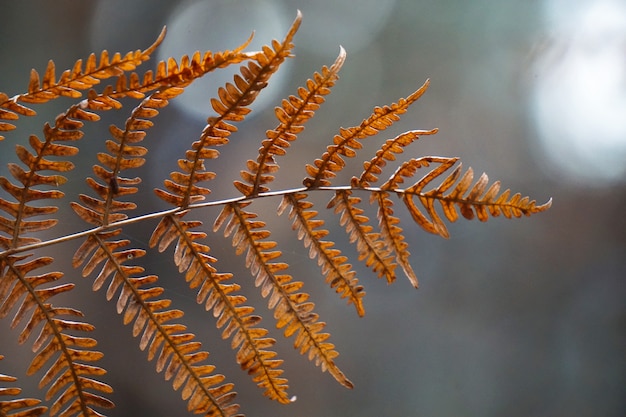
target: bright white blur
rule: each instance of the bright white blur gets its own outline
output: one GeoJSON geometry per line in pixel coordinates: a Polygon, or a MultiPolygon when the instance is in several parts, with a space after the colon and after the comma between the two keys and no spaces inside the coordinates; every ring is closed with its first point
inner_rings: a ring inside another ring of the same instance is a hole
{"type": "Polygon", "coordinates": [[[626,2],[613,0],[552,0],[546,3],[545,14],[551,37],[541,52],[537,63],[532,105],[532,112],[539,134],[542,155],[553,165],[551,171],[566,180],[583,185],[591,186],[626,181],[626,2]]]}

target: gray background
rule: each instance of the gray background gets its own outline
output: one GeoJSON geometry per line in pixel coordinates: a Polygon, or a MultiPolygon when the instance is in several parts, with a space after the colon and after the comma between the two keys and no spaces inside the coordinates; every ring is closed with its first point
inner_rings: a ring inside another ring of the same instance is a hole
{"type": "MultiPolygon", "coordinates": [[[[286,218],[273,216],[277,201],[258,201],[253,207],[273,230],[295,279],[304,280],[341,356],[336,361],[357,386],[347,391],[291,349],[292,342],[273,332],[296,403],[285,407],[267,400],[235,363],[228,341],[222,341],[209,315],[203,312],[170,261],[171,253],[145,257],[147,273],[157,273],[175,307],[187,310],[186,323],[211,353],[210,361],[236,385],[241,411],[251,416],[580,416],[625,416],[626,268],[625,180],[626,160],[626,105],[626,31],[619,21],[621,3],[537,1],[267,1],[262,2],[106,1],[3,1],[0,34],[1,90],[10,96],[25,91],[31,67],[43,73],[48,59],[55,59],[57,74],[94,50],[125,51],[146,48],[167,23],[170,32],[157,57],[237,47],[255,30],[253,49],[275,37],[281,39],[299,8],[305,17],[296,39],[295,58],[282,68],[262,95],[263,101],[211,167],[225,181],[209,183],[215,198],[237,195],[230,182],[253,156],[266,130],[275,127],[272,109],[323,65],[331,65],[341,43],[349,53],[336,88],[281,163],[275,188],[299,186],[304,164],[321,155],[338,127],[358,124],[377,105],[387,104],[411,93],[430,77],[430,90],[397,124],[367,145],[334,184],[346,182],[386,139],[408,129],[440,128],[438,136],[424,137],[405,152],[406,158],[428,155],[459,156],[465,164],[542,203],[553,197],[553,209],[529,219],[459,222],[450,226],[450,241],[422,232],[398,205],[421,287],[416,292],[402,276],[392,287],[355,264],[366,293],[366,318],[361,318],[329,289],[305,250],[290,232],[286,218]],[[586,16],[600,13],[592,5],[605,4],[615,12],[604,14],[595,32],[586,37],[586,16]],[[599,66],[612,50],[615,65],[599,66]],[[582,59],[573,56],[580,47],[582,59]]],[[[145,357],[103,293],[91,293],[89,280],[70,268],[67,257],[78,245],[74,242],[41,253],[58,257],[56,266],[69,271],[62,282],[75,281],[78,288],[53,303],[81,308],[94,325],[108,375],[103,379],[116,389],[111,398],[119,406],[108,415],[184,415],[185,406],[145,357]]],[[[164,110],[143,145],[150,148],[141,191],[139,213],[166,208],[150,191],[161,182],[201,131],[209,111],[202,110],[223,79],[217,75],[164,110]]],[[[104,115],[100,126],[86,126],[77,166],[64,190],[71,199],[88,190],[83,183],[102,145],[102,125],[123,124],[133,103],[126,110],[104,115]]],[[[0,324],[0,372],[18,375],[27,395],[39,396],[36,378],[22,376],[33,355],[27,347],[17,347],[17,333],[5,319],[0,324]]],[[[212,234],[207,238],[220,270],[232,272],[271,330],[274,324],[249,275],[225,238],[212,234]]],[[[6,162],[16,160],[12,150],[68,106],[70,100],[39,107],[36,119],[21,119],[2,145],[0,173],[7,175],[6,162]]],[[[50,236],[81,230],[83,224],[63,205],[60,224],[50,236]]],[[[333,215],[323,213],[335,241],[358,263],[333,215]]],[[[146,248],[152,223],[125,229],[135,246],[146,248]]],[[[196,214],[209,226],[218,211],[208,210],[196,214]]],[[[328,195],[311,196],[323,208],[328,195]]]]}

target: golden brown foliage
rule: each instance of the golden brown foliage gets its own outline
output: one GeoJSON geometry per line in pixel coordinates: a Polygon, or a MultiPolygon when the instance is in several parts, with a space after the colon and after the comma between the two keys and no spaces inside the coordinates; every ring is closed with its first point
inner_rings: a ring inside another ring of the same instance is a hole
{"type": "MultiPolygon", "coordinates": [[[[115,300],[116,311],[139,339],[139,346],[186,402],[189,411],[210,416],[238,416],[234,386],[207,361],[209,354],[182,322],[183,311],[173,307],[154,273],[144,271],[151,266],[140,262],[148,251],[166,252],[172,247],[173,262],[202,306],[213,315],[224,339],[230,339],[237,363],[271,399],[287,404],[290,400],[282,363],[273,347],[276,343],[230,273],[217,270],[207,242],[209,230],[201,220],[191,218],[199,207],[221,206],[212,228],[231,240],[236,254],[245,256],[245,263],[285,337],[293,337],[294,347],[347,388],[353,385],[334,361],[339,355],[302,282],[294,280],[267,225],[251,207],[258,198],[281,197],[278,214],[288,213],[293,228],[330,286],[364,315],[364,291],[347,256],[336,246],[308,194],[321,192],[333,195],[327,207],[334,209],[361,261],[379,277],[394,282],[398,264],[413,286],[418,286],[399,219],[394,213],[394,195],[398,196],[418,226],[429,232],[448,238],[446,221],[455,222],[460,215],[485,221],[494,216],[519,217],[545,211],[551,204],[537,205],[527,197],[500,190],[499,181],[490,185],[485,173],[475,182],[471,168],[463,174],[457,158],[425,157],[405,161],[385,180],[379,180],[387,165],[421,136],[435,134],[437,130],[413,130],[387,140],[348,185],[332,185],[332,181],[345,166],[345,158],[355,157],[364,140],[390,127],[427,90],[428,82],[398,103],[376,108],[360,125],[339,130],[323,155],[307,166],[303,187],[276,191],[269,187],[280,167],[276,158],[285,154],[336,82],[347,53],[342,49],[332,66],[324,67],[275,109],[276,127],[267,131],[256,160],[248,160],[234,186],[241,197],[205,201],[211,191],[207,184],[217,176],[209,167],[251,110],[250,105],[294,48],[293,39],[302,19],[299,13],[285,37],[255,52],[244,52],[247,43],[232,51],[208,52],[162,61],[141,76],[134,70],[148,60],[165,36],[165,29],[152,46],[144,50],[110,56],[106,51],[75,63],[57,79],[55,64],[50,61],[42,77],[33,69],[25,92],[12,97],[0,92],[0,131],[15,130],[12,120],[36,114],[32,107],[64,96],[78,101],[43,128],[43,138],[31,134],[27,146],[17,145],[15,151],[20,162],[7,164],[12,180],[1,175],[0,220],[0,319],[12,315],[11,328],[19,327],[18,343],[31,343],[34,355],[26,374],[44,372],[38,385],[45,390],[44,401],[20,397],[20,388],[0,387],[0,395],[12,398],[0,401],[0,415],[98,415],[114,405],[107,397],[114,389],[106,383],[96,340],[88,335],[94,328],[77,308],[55,306],[55,296],[73,290],[74,283],[57,283],[64,275],[50,267],[56,259],[39,253],[59,242],[81,240],[71,260],[84,277],[92,276],[94,292],[106,286],[106,300],[115,300]],[[137,207],[133,199],[142,180],[128,172],[145,164],[149,148],[141,145],[159,112],[197,79],[214,70],[243,62],[240,72],[211,99],[213,111],[198,139],[192,142],[175,170],[154,193],[173,208],[147,215],[128,215],[137,207]],[[137,101],[124,126],[111,126],[91,178],[85,179],[91,191],[67,203],[85,224],[83,232],[42,241],[36,234],[53,229],[58,221],[52,200],[66,200],[62,188],[74,166],[84,123],[98,121],[103,111],[125,108],[120,99],[137,101]],[[158,218],[146,247],[121,237],[127,224],[158,218]],[[377,223],[371,224],[356,193],[369,194],[369,202],[378,209],[377,223]],[[419,170],[425,171],[421,179],[413,180],[419,170]]],[[[0,381],[14,383],[15,378],[0,374],[0,381]]]]}

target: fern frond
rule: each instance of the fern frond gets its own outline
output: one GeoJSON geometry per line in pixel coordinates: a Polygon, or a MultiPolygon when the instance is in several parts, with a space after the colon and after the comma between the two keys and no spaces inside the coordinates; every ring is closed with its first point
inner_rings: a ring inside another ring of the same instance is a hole
{"type": "Polygon", "coordinates": [[[370,203],[377,203],[378,207],[378,211],[377,215],[380,234],[388,249],[395,253],[395,260],[402,268],[407,278],[416,289],[419,286],[417,277],[409,260],[410,253],[408,250],[408,244],[404,239],[403,229],[398,225],[401,220],[393,215],[393,202],[389,197],[389,193],[383,191],[379,192],[373,191],[370,197],[370,203]]]}
{"type": "Polygon", "coordinates": [[[85,415],[97,414],[92,406],[107,408],[113,407],[113,402],[93,392],[97,391],[107,394],[112,392],[111,387],[91,377],[105,374],[104,370],[88,363],[99,361],[103,354],[92,349],[97,344],[94,339],[70,334],[76,332],[88,332],[93,330],[93,326],[79,320],[83,316],[80,311],[69,308],[54,307],[46,301],[54,296],[71,290],[75,285],[67,284],[41,288],[59,279],[64,275],[56,271],[32,276],[31,271],[48,266],[54,259],[47,257],[40,257],[26,262],[29,255],[11,256],[0,259],[0,270],[2,278],[0,282],[0,319],[5,317],[25,294],[10,326],[14,329],[28,319],[19,336],[19,343],[23,344],[30,336],[33,330],[44,323],[33,346],[33,350],[36,354],[27,372],[29,375],[40,371],[59,351],[59,355],[50,366],[40,381],[40,388],[50,385],[46,394],[46,400],[56,398],[50,409],[51,416],[61,412],[61,416],[73,415],[79,412],[85,415]]]}
{"type": "Polygon", "coordinates": [[[340,215],[340,224],[345,227],[349,237],[350,242],[355,244],[358,254],[359,261],[364,261],[365,265],[373,270],[380,279],[383,275],[389,284],[395,280],[395,269],[397,265],[393,261],[393,257],[389,248],[381,238],[380,233],[372,232],[373,227],[367,223],[370,219],[363,214],[363,210],[357,206],[361,202],[360,198],[353,196],[351,190],[340,190],[335,193],[334,198],[328,203],[327,208],[334,208],[334,212],[340,215]]]}
{"type": "MultiPolygon", "coordinates": [[[[122,230],[118,229],[113,231],[96,233],[90,236],[76,252],[73,263],[76,268],[86,262],[82,275],[87,276],[100,264],[105,262],[93,284],[94,291],[99,290],[111,275],[113,276],[107,292],[107,299],[111,300],[120,286],[122,288],[117,303],[118,314],[124,313],[124,323],[129,324],[134,320],[133,333],[135,337],[142,333],[140,345],[141,350],[148,348],[148,359],[152,360],[160,350],[156,366],[158,372],[165,370],[165,380],[173,379],[174,390],[184,386],[181,395],[186,400],[190,411],[207,413],[207,415],[234,415],[239,407],[231,403],[234,398],[231,384],[218,385],[225,379],[222,375],[210,375],[215,368],[211,365],[201,364],[208,356],[208,352],[198,351],[201,344],[192,341],[195,335],[184,332],[184,325],[167,323],[182,316],[182,310],[169,310],[170,300],[153,298],[159,297],[164,290],[160,287],[141,288],[156,281],[155,275],[134,277],[144,271],[142,267],[122,265],[128,260],[142,257],[146,252],[139,249],[121,249],[129,244],[128,240],[112,241],[122,230]]],[[[152,126],[150,119],[159,113],[158,109],[166,106],[171,99],[183,92],[183,88],[171,87],[154,93],[142,101],[128,119],[124,130],[111,125],[110,131],[114,139],[106,142],[109,153],[98,153],[98,159],[103,166],[95,165],[94,172],[103,181],[104,185],[91,178],[86,179],[101,199],[81,194],[80,198],[84,205],[73,203],[72,207],[83,220],[98,225],[104,225],[125,219],[127,215],[116,212],[135,209],[135,204],[116,201],[117,196],[134,194],[138,189],[127,185],[137,185],[141,180],[120,177],[122,170],[143,166],[146,149],[135,144],[144,139],[146,129],[152,126]]]]}
{"type": "Polygon", "coordinates": [[[330,335],[322,332],[326,323],[318,321],[319,316],[313,312],[314,303],[308,301],[309,295],[299,291],[304,283],[292,281],[291,275],[281,273],[289,266],[283,262],[270,262],[281,256],[281,252],[275,249],[276,242],[267,240],[271,232],[263,229],[266,223],[255,219],[258,215],[243,210],[250,202],[226,204],[214,223],[214,232],[224,227],[224,236],[232,236],[232,241],[238,255],[245,254],[246,266],[255,278],[255,285],[261,289],[261,293],[264,298],[269,296],[268,307],[274,311],[274,316],[277,321],[276,327],[280,329],[285,328],[284,332],[285,338],[295,334],[294,348],[298,349],[302,355],[308,354],[308,358],[324,371],[328,371],[342,385],[351,388],[352,384],[335,364],[333,359],[338,356],[333,344],[326,342],[330,335]]]}
{"type": "Polygon", "coordinates": [[[347,263],[347,259],[334,245],[332,241],[321,240],[329,234],[328,230],[320,228],[324,225],[323,219],[316,219],[318,212],[312,209],[313,203],[306,201],[307,194],[298,192],[286,194],[283,198],[277,210],[279,216],[289,207],[289,217],[292,221],[292,229],[297,232],[298,239],[303,241],[305,247],[309,249],[309,255],[310,259],[316,259],[328,284],[343,298],[347,298],[348,303],[353,303],[359,316],[363,316],[365,312],[361,298],[366,294],[358,282],[351,264],[347,263]]]}
{"type": "Polygon", "coordinates": [[[324,101],[324,96],[330,93],[331,89],[338,79],[338,73],[345,61],[346,55],[345,50],[341,47],[339,55],[331,67],[323,66],[321,73],[315,72],[312,79],[307,79],[306,88],[302,87],[298,88],[298,97],[290,95],[288,99],[283,99],[280,107],[275,107],[275,114],[280,123],[277,127],[266,132],[267,139],[263,140],[262,145],[259,149],[259,154],[256,161],[248,160],[247,164],[248,170],[240,173],[245,182],[238,181],[234,182],[235,187],[246,196],[254,196],[261,192],[270,191],[266,185],[274,179],[273,173],[278,172],[279,166],[275,161],[274,156],[284,155],[291,142],[297,138],[297,134],[303,131],[305,123],[314,116],[315,112],[324,101]]]}
{"type": "Polygon", "coordinates": [[[428,131],[417,130],[408,131],[386,141],[376,153],[375,157],[370,160],[363,163],[364,169],[360,176],[352,178],[351,183],[353,187],[369,187],[378,181],[378,175],[382,174],[382,170],[386,165],[387,161],[395,161],[395,155],[403,152],[404,147],[409,145],[423,135],[432,135],[437,133],[438,129],[436,128],[428,131]]]}
{"type": "Polygon", "coordinates": [[[137,145],[146,136],[146,130],[154,125],[149,119],[156,117],[159,113],[159,109],[168,105],[169,100],[181,94],[184,90],[178,87],[172,87],[152,94],[141,102],[133,111],[131,115],[126,121],[124,130],[113,125],[108,128],[114,140],[107,140],[105,144],[109,153],[100,153],[96,156],[102,165],[94,165],[92,169],[101,182],[90,177],[86,179],[87,184],[97,193],[100,199],[83,194],[79,196],[82,203],[72,202],[71,206],[80,218],[89,223],[99,226],[126,219],[127,215],[119,212],[136,208],[136,204],[132,202],[124,202],[117,200],[117,196],[127,196],[137,192],[137,188],[132,186],[141,183],[141,177],[129,178],[121,176],[123,170],[141,167],[145,162],[143,156],[147,153],[147,149],[137,145]]]}
{"type": "MultiPolygon", "coordinates": [[[[32,398],[0,399],[0,416],[13,417],[23,417],[32,416],[32,417],[41,415],[47,411],[48,407],[44,406],[40,406],[41,400],[32,398]]],[[[0,397],[7,396],[17,397],[21,392],[21,388],[15,387],[8,387],[0,386],[0,397]]],[[[12,376],[0,373],[0,382],[7,382],[12,383],[18,380],[12,376]]],[[[4,359],[4,355],[0,355],[0,361],[4,359]]]]}
{"type": "MultiPolygon", "coordinates": [[[[183,311],[173,307],[157,282],[160,277],[147,273],[141,263],[147,251],[120,237],[126,225],[159,219],[149,240],[149,249],[163,252],[172,247],[173,260],[199,303],[212,314],[223,339],[229,339],[238,364],[271,400],[290,402],[287,380],[268,330],[230,273],[219,272],[207,241],[206,224],[189,216],[198,208],[220,206],[222,210],[213,223],[213,232],[222,231],[244,261],[284,336],[293,338],[294,348],[348,389],[353,386],[334,361],[339,356],[301,280],[295,282],[265,222],[249,207],[259,198],[282,196],[277,213],[287,212],[293,228],[332,289],[364,316],[364,291],[348,258],[336,247],[308,195],[314,191],[334,194],[326,208],[333,209],[358,255],[358,259],[388,283],[394,282],[399,265],[415,288],[419,282],[409,262],[408,244],[393,206],[392,194],[400,198],[417,224],[429,232],[448,237],[447,223],[459,218],[522,217],[547,210],[552,200],[542,205],[507,190],[501,192],[499,181],[491,183],[485,173],[475,180],[472,168],[463,172],[457,158],[430,156],[405,161],[386,181],[380,181],[385,167],[421,136],[435,134],[438,129],[409,131],[387,140],[348,185],[331,186],[332,181],[363,145],[363,140],[391,126],[428,89],[428,81],[409,96],[385,107],[378,107],[357,126],[340,129],[321,157],[307,166],[303,187],[275,191],[269,187],[280,167],[276,158],[285,154],[333,88],[346,57],[343,47],[331,67],[324,66],[273,111],[279,124],[266,132],[255,160],[249,160],[234,185],[242,196],[204,201],[211,192],[206,183],[216,176],[209,165],[251,111],[250,106],[294,49],[293,40],[303,18],[299,12],[283,40],[264,45],[260,51],[246,52],[251,38],[233,50],[200,53],[165,59],[140,75],[137,66],[149,59],[165,34],[165,28],[153,45],[143,51],[109,55],[107,51],[77,62],[57,78],[55,63],[50,60],[43,75],[33,69],[26,92],[10,97],[0,91],[0,133],[15,129],[14,120],[37,114],[29,107],[65,96],[75,103],[43,129],[43,139],[31,134],[28,145],[16,145],[17,162],[8,164],[9,177],[0,176],[0,186],[5,192],[0,201],[0,320],[14,314],[10,326],[19,329],[18,344],[32,340],[33,359],[26,373],[39,373],[50,416],[103,415],[97,410],[114,406],[106,397],[113,389],[99,378],[107,372],[97,364],[102,355],[81,310],[53,305],[54,296],[67,294],[75,285],[58,281],[65,275],[51,268],[54,259],[35,252],[69,240],[84,239],[71,260],[84,277],[93,276],[92,289],[104,291],[148,358],[182,396],[190,412],[212,416],[240,416],[234,386],[208,362],[209,354],[182,322],[183,311]],[[149,151],[143,140],[159,112],[197,79],[212,71],[243,62],[233,80],[225,84],[210,101],[214,112],[199,135],[155,194],[174,208],[132,216],[141,179],[128,174],[129,169],[142,167],[149,151]],[[82,139],[84,122],[100,120],[99,111],[118,109],[135,100],[137,105],[123,126],[112,126],[87,182],[93,193],[81,195],[69,205],[91,228],[43,241],[37,237],[57,225],[57,205],[43,200],[63,200],[62,186],[79,150],[72,142],[82,139]],[[370,204],[377,206],[377,225],[366,216],[359,193],[368,193],[370,204]],[[426,171],[418,180],[417,171],[426,171]]],[[[0,400],[0,416],[38,415],[48,410],[35,398],[0,400]]],[[[19,396],[19,388],[0,388],[0,397],[19,396]]],[[[16,380],[0,373],[0,383],[16,380]]]]}
{"type": "MultiPolygon", "coordinates": [[[[241,305],[246,299],[229,293],[236,290],[234,286],[226,287],[221,282],[227,275],[218,274],[210,264],[212,258],[208,254],[209,247],[192,241],[204,233],[190,232],[187,228],[198,226],[201,222],[179,223],[175,215],[163,219],[153,233],[151,240],[152,247],[160,240],[160,250],[165,250],[173,240],[179,239],[175,259],[181,272],[185,272],[191,287],[201,286],[197,301],[203,302],[210,292],[216,296],[206,300],[206,309],[213,309],[218,321],[218,329],[227,324],[222,337],[227,338],[236,332],[233,338],[233,350],[239,347],[237,358],[242,368],[255,375],[253,379],[266,390],[265,395],[282,402],[288,402],[286,380],[280,376],[284,372],[278,368],[281,361],[274,359],[275,353],[265,349],[274,343],[273,339],[266,338],[266,329],[251,327],[258,322],[258,317],[253,315],[251,307],[241,305]]],[[[210,193],[210,189],[195,184],[215,178],[215,174],[205,169],[204,160],[218,158],[219,152],[210,146],[220,146],[228,143],[228,136],[237,129],[232,123],[240,121],[250,112],[248,107],[267,84],[269,78],[291,53],[293,47],[292,40],[302,18],[299,13],[283,42],[273,41],[272,47],[264,46],[262,51],[254,56],[254,60],[241,68],[241,75],[235,75],[234,84],[228,83],[218,90],[219,99],[211,99],[212,106],[218,115],[209,118],[200,138],[186,153],[186,159],[179,159],[179,166],[184,172],[172,172],[164,184],[167,190],[156,189],[155,193],[164,200],[182,209],[193,203],[203,200],[205,195],[210,193]]]]}
{"type": "Polygon", "coordinates": [[[204,413],[209,416],[234,416],[240,406],[232,403],[236,394],[232,391],[233,385],[229,383],[223,384],[224,375],[212,373],[216,367],[205,363],[209,352],[199,350],[202,345],[194,340],[195,335],[186,332],[186,326],[170,322],[183,317],[183,311],[175,309],[170,309],[171,301],[160,297],[164,291],[162,287],[149,286],[158,280],[156,275],[134,276],[145,271],[142,267],[123,265],[129,260],[143,257],[146,251],[139,249],[122,249],[131,242],[125,239],[116,241],[110,240],[121,233],[121,228],[113,231],[93,234],[80,247],[75,254],[73,262],[75,267],[83,265],[83,276],[89,276],[99,265],[103,264],[93,284],[94,291],[98,291],[111,278],[105,297],[110,301],[120,289],[116,306],[118,314],[123,314],[123,324],[133,323],[133,337],[141,335],[139,345],[142,351],[148,349],[148,360],[156,359],[156,372],[164,371],[164,378],[172,381],[173,388],[177,390],[182,387],[181,395],[183,399],[188,401],[188,410],[197,413],[204,413]]]}
{"type": "MultiPolygon", "coordinates": [[[[120,53],[115,53],[111,58],[106,50],[101,52],[99,62],[95,54],[91,54],[85,63],[84,68],[82,59],[77,60],[72,69],[65,70],[57,81],[55,76],[56,68],[54,62],[50,59],[42,79],[37,71],[32,69],[27,92],[10,98],[5,93],[0,93],[0,120],[16,120],[19,115],[31,116],[36,114],[34,110],[18,104],[19,101],[31,104],[41,104],[60,97],[80,98],[82,91],[90,89],[102,80],[115,76],[119,76],[126,71],[132,71],[139,65],[149,59],[151,55],[165,37],[166,31],[164,27],[162,32],[154,43],[145,50],[126,53],[123,57],[120,53]]],[[[0,126],[0,131],[11,130],[15,128],[12,124],[2,122],[0,126]]],[[[0,140],[4,138],[0,135],[0,140]]]]}
{"type": "Polygon", "coordinates": [[[369,136],[375,135],[400,119],[400,115],[406,112],[408,108],[424,94],[429,85],[428,79],[421,87],[405,99],[403,98],[389,106],[376,107],[373,113],[358,126],[345,129],[340,129],[340,133],[334,136],[333,145],[329,145],[320,159],[316,159],[313,165],[307,164],[306,169],[308,176],[302,183],[308,188],[316,188],[322,186],[331,186],[330,182],[345,165],[342,155],[346,157],[356,157],[356,150],[361,149],[362,145],[359,141],[369,136]]]}
{"type": "Polygon", "coordinates": [[[206,170],[204,166],[204,159],[216,159],[219,155],[219,151],[210,147],[228,144],[228,137],[238,129],[232,123],[241,122],[250,111],[249,107],[254,101],[262,89],[266,86],[269,79],[277,70],[287,57],[291,57],[291,51],[294,47],[292,40],[301,22],[301,15],[299,11],[296,18],[282,43],[274,40],[271,47],[264,46],[261,53],[257,54],[254,61],[250,61],[247,66],[241,67],[241,76],[237,74],[234,78],[234,84],[228,83],[218,90],[219,99],[215,98],[210,99],[212,106],[217,115],[209,117],[206,125],[198,141],[194,142],[191,149],[187,151],[185,159],[180,159],[177,164],[184,172],[176,171],[170,174],[171,179],[164,182],[168,191],[160,189],[155,189],[155,193],[162,199],[171,204],[184,209],[190,204],[203,200],[205,195],[210,193],[210,189],[194,185],[198,182],[215,178],[215,173],[206,170]]]}
{"type": "MultiPolygon", "coordinates": [[[[5,317],[18,302],[24,296],[12,323],[15,328],[31,315],[19,337],[19,343],[25,343],[33,329],[43,322],[42,328],[33,348],[36,353],[28,372],[32,374],[44,368],[56,352],[61,352],[39,382],[42,388],[50,385],[45,399],[56,398],[50,409],[50,415],[97,414],[93,407],[112,408],[112,402],[93,391],[107,394],[113,391],[111,387],[91,377],[105,374],[105,370],[87,363],[100,360],[102,353],[91,350],[96,344],[95,339],[70,335],[77,331],[91,331],[94,327],[78,320],[83,314],[75,309],[55,307],[47,301],[52,297],[70,291],[75,285],[67,284],[41,288],[61,278],[62,274],[56,271],[32,276],[34,270],[48,266],[53,260],[48,257],[41,257],[26,261],[31,255],[16,256],[6,252],[0,256],[2,283],[0,291],[0,317],[5,317]]],[[[51,157],[67,157],[75,155],[78,150],[73,146],[58,143],[79,140],[83,134],[80,129],[85,121],[97,121],[99,116],[88,110],[106,110],[121,106],[120,102],[98,95],[91,90],[87,99],[73,106],[56,118],[54,126],[44,125],[44,142],[34,135],[30,136],[29,142],[32,152],[22,145],[17,145],[16,153],[27,169],[11,162],[8,169],[21,186],[15,184],[4,177],[0,177],[0,184],[17,202],[11,202],[0,198],[0,208],[15,219],[0,216],[1,231],[7,235],[0,234],[0,245],[7,250],[16,249],[22,245],[39,242],[38,238],[23,235],[49,229],[58,222],[51,218],[35,221],[25,220],[33,216],[48,216],[57,210],[56,206],[30,205],[31,202],[50,198],[59,199],[65,195],[56,188],[67,180],[61,175],[43,175],[41,171],[69,172],[74,166],[70,161],[47,159],[51,157]],[[39,186],[53,186],[52,190],[39,190],[39,186]]]]}
{"type": "Polygon", "coordinates": [[[34,154],[22,145],[16,145],[16,152],[21,161],[26,165],[28,171],[13,162],[8,164],[11,174],[22,186],[16,185],[3,176],[0,177],[0,186],[18,201],[11,202],[0,197],[0,209],[11,215],[15,221],[0,215],[0,231],[10,236],[0,233],[0,246],[7,250],[30,244],[39,242],[39,238],[23,236],[27,232],[46,230],[56,225],[57,221],[53,219],[34,221],[23,220],[29,217],[43,215],[49,215],[57,211],[57,206],[35,206],[27,203],[48,198],[57,199],[63,198],[64,193],[56,188],[68,181],[63,175],[43,175],[38,172],[45,171],[68,172],[74,168],[74,164],[69,161],[46,159],[50,156],[57,157],[75,156],[78,151],[77,147],[57,143],[76,141],[82,138],[83,134],[81,130],[84,121],[98,121],[100,116],[88,110],[109,110],[122,105],[115,100],[90,93],[90,98],[70,107],[67,111],[57,117],[52,128],[47,122],[44,126],[44,142],[35,135],[30,135],[29,142],[34,154]],[[56,189],[44,191],[34,188],[38,186],[52,186],[56,189]]]}
{"type": "Polygon", "coordinates": [[[408,244],[405,240],[403,233],[403,229],[399,226],[400,219],[394,216],[393,207],[393,201],[389,198],[389,193],[382,191],[381,192],[373,191],[370,197],[370,203],[377,203],[378,207],[377,215],[380,234],[388,249],[395,253],[395,260],[402,268],[407,278],[416,289],[419,286],[417,276],[412,267],[409,260],[410,253],[408,250],[408,244]]]}
{"type": "Polygon", "coordinates": [[[461,177],[461,164],[446,177],[438,186],[427,191],[423,191],[432,181],[441,176],[456,163],[458,158],[428,157],[409,160],[398,169],[398,170],[382,188],[391,189],[402,195],[403,200],[414,220],[426,231],[448,238],[449,233],[441,217],[436,211],[435,202],[439,202],[443,211],[445,218],[454,223],[458,218],[457,207],[463,217],[470,220],[477,216],[480,221],[488,221],[489,215],[496,217],[501,214],[508,218],[526,216],[547,210],[551,205],[551,200],[544,204],[537,206],[536,201],[517,193],[511,197],[509,188],[500,194],[500,181],[495,181],[487,190],[488,176],[484,172],[472,187],[473,171],[470,167],[461,177]],[[397,185],[402,182],[404,177],[412,177],[420,167],[429,167],[431,163],[439,164],[411,186],[403,189],[396,189],[397,185]],[[422,213],[415,202],[417,198],[427,213],[422,213]]]}
{"type": "MultiPolygon", "coordinates": [[[[141,99],[150,91],[172,87],[185,87],[195,80],[216,69],[239,63],[246,60],[254,59],[260,54],[243,52],[253,38],[251,37],[242,45],[231,51],[216,52],[208,51],[203,54],[197,52],[190,57],[186,55],[181,58],[180,65],[173,57],[158,63],[155,71],[147,70],[141,79],[134,70],[149,58],[165,37],[166,31],[165,26],[156,41],[144,51],[129,52],[123,56],[116,52],[111,58],[106,50],[100,54],[99,64],[95,54],[91,54],[84,64],[82,59],[77,60],[72,69],[65,70],[57,82],[55,74],[56,70],[54,62],[50,60],[42,80],[37,70],[32,70],[27,93],[17,95],[11,98],[7,94],[0,92],[0,132],[14,130],[16,126],[7,121],[17,120],[20,115],[33,116],[37,113],[32,109],[18,103],[19,101],[31,104],[40,104],[64,96],[75,98],[81,97],[81,91],[89,89],[108,78],[116,76],[115,88],[109,86],[101,93],[115,99],[126,97],[141,99]]],[[[5,138],[0,135],[0,140],[5,138]]]]}
{"type": "Polygon", "coordinates": [[[138,99],[144,98],[145,93],[159,89],[163,90],[175,87],[184,88],[197,79],[218,68],[222,68],[245,61],[255,59],[258,53],[243,51],[252,40],[252,35],[248,40],[233,50],[228,50],[215,52],[207,51],[202,54],[197,50],[191,57],[185,55],[178,61],[171,57],[157,63],[155,70],[147,70],[141,78],[136,72],[123,73],[119,75],[112,96],[116,98],[131,97],[138,99]]]}
{"type": "Polygon", "coordinates": [[[71,70],[65,70],[56,82],[54,62],[50,59],[42,80],[36,70],[32,70],[27,94],[20,95],[18,100],[30,103],[43,103],[61,96],[67,96],[73,98],[81,97],[80,91],[88,89],[108,78],[121,75],[125,71],[132,71],[139,65],[149,59],[152,53],[164,39],[167,30],[164,28],[154,43],[143,51],[138,50],[126,53],[123,57],[120,53],[115,53],[111,58],[107,50],[102,51],[99,61],[95,54],[91,54],[86,61],[83,69],[83,61],[78,59],[71,70]]]}
{"type": "Polygon", "coordinates": [[[151,247],[158,245],[159,252],[163,252],[176,240],[174,260],[181,273],[185,273],[185,278],[191,289],[198,288],[197,303],[204,304],[207,311],[212,311],[217,320],[217,328],[223,328],[222,339],[232,338],[231,348],[237,350],[236,359],[241,368],[249,373],[258,386],[265,389],[264,394],[268,397],[283,403],[289,402],[287,380],[281,376],[284,371],[279,368],[283,361],[275,359],[276,353],[267,349],[275,344],[275,340],[267,336],[268,330],[256,326],[262,318],[254,313],[254,307],[244,305],[246,298],[240,294],[236,294],[240,289],[239,284],[226,282],[232,278],[232,274],[219,273],[211,264],[216,260],[208,254],[210,247],[195,241],[206,237],[206,233],[190,230],[201,225],[199,221],[182,221],[185,212],[164,217],[153,233],[150,242],[151,247]]]}

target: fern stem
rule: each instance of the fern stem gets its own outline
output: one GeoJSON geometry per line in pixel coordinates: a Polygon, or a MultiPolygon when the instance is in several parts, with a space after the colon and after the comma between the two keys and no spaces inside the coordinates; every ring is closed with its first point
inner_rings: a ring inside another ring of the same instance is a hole
{"type": "MultiPolygon", "coordinates": [[[[352,185],[343,185],[341,186],[330,186],[302,187],[263,192],[253,196],[240,196],[227,199],[191,204],[185,208],[179,207],[147,214],[118,221],[98,227],[53,239],[6,250],[0,253],[0,258],[4,258],[14,254],[30,251],[45,247],[86,237],[93,234],[123,226],[151,219],[158,219],[184,211],[203,208],[255,200],[260,198],[275,197],[304,192],[321,191],[341,191],[390,192],[400,195],[409,194],[414,194],[428,198],[433,198],[450,201],[454,203],[464,203],[465,201],[460,198],[450,198],[446,196],[434,197],[425,195],[422,193],[414,193],[401,188],[391,189],[384,189],[380,187],[356,187],[352,185]]],[[[540,206],[535,207],[538,209],[550,207],[552,199],[540,206]]],[[[479,205],[488,205],[488,202],[483,202],[477,201],[472,204],[479,205]]]]}

